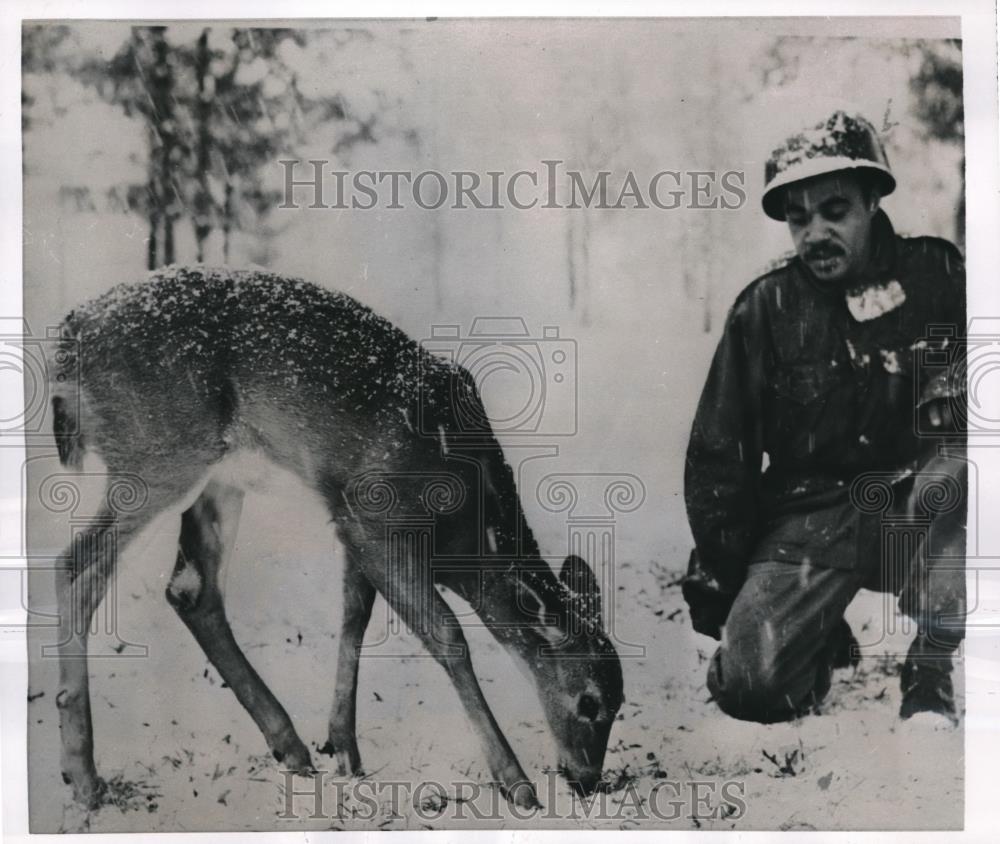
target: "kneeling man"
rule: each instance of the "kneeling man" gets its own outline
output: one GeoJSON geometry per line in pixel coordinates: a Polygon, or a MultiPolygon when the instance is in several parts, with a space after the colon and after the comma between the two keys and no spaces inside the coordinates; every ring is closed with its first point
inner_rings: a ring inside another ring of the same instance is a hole
{"type": "Polygon", "coordinates": [[[868,120],[841,112],[789,139],[767,161],[763,209],[770,218],[788,223],[796,256],[748,285],[731,309],[698,406],[687,453],[684,494],[696,547],[684,588],[696,629],[722,640],[709,665],[708,688],[722,710],[738,718],[769,723],[801,716],[821,701],[830,688],[832,668],[858,660],[857,644],[842,616],[860,587],[898,594],[900,610],[915,620],[918,631],[903,666],[901,717],[933,711],[956,723],[951,658],[964,635],[965,464],[963,435],[965,288],[963,257],[952,243],[938,238],[897,236],[879,200],[897,186],[878,136],[868,120]]]}

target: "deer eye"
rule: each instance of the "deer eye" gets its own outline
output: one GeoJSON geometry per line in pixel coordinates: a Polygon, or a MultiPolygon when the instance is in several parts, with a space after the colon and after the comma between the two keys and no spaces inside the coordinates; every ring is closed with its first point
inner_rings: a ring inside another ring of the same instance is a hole
{"type": "Polygon", "coordinates": [[[585,694],[580,697],[578,704],[578,713],[579,717],[592,721],[596,720],[600,707],[598,701],[591,695],[585,694]]]}

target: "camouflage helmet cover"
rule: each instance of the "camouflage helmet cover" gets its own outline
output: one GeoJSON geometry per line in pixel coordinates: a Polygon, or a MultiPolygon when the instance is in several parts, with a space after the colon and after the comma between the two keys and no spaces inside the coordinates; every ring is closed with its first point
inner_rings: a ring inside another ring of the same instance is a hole
{"type": "Polygon", "coordinates": [[[762,205],[766,214],[775,220],[784,221],[784,188],[794,182],[841,170],[862,170],[873,174],[881,196],[889,194],[895,189],[896,182],[891,172],[883,146],[873,125],[860,115],[850,115],[839,109],[824,121],[789,138],[772,152],[765,165],[765,188],[762,198],[762,205]]]}

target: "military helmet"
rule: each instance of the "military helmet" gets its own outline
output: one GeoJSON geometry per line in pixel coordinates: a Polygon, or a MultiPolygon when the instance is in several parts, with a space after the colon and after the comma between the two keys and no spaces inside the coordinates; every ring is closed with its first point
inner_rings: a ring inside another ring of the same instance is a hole
{"type": "Polygon", "coordinates": [[[789,138],[772,152],[765,165],[765,188],[762,198],[762,206],[767,216],[780,221],[785,221],[783,194],[785,187],[794,182],[841,170],[860,170],[872,173],[881,196],[889,195],[895,188],[896,183],[890,169],[884,148],[873,125],[860,115],[850,115],[839,109],[824,121],[789,138]]]}

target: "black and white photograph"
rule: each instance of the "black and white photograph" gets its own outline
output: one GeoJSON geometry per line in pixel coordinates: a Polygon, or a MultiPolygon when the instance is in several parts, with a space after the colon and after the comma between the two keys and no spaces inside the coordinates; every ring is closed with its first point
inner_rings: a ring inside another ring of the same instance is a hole
{"type": "Polygon", "coordinates": [[[997,669],[966,658],[967,640],[992,623],[982,453],[1000,427],[990,379],[997,341],[970,296],[975,235],[966,197],[980,167],[967,147],[969,73],[962,16],[789,17],[158,19],[26,19],[20,22],[23,314],[6,322],[24,405],[4,397],[3,445],[24,442],[16,477],[25,534],[21,556],[5,547],[4,619],[24,614],[18,647],[26,664],[26,811],[30,833],[268,832],[417,830],[958,831],[966,827],[967,750],[987,721],[971,714],[970,674],[997,669]]]}

